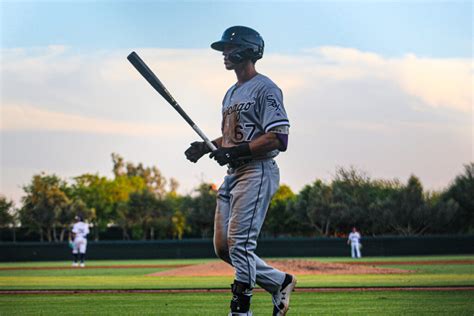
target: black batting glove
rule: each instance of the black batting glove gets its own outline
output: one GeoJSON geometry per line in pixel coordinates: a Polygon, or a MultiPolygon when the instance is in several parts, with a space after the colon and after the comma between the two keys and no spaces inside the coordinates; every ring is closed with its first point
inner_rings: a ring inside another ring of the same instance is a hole
{"type": "Polygon", "coordinates": [[[211,152],[211,150],[207,145],[205,142],[201,142],[197,141],[192,143],[191,143],[189,148],[185,151],[185,155],[187,159],[194,163],[195,163],[204,155],[210,152],[211,152]]]}
{"type": "Polygon", "coordinates": [[[221,147],[214,151],[210,154],[210,158],[212,158],[218,162],[221,166],[235,162],[242,158],[246,157],[247,158],[251,157],[250,147],[248,143],[244,143],[238,146],[230,147],[221,147]]]}

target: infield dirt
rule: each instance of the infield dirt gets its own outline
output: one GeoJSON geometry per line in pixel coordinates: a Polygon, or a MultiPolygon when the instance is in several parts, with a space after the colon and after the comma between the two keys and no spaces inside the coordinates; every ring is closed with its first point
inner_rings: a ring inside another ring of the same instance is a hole
{"type": "MultiPolygon", "coordinates": [[[[325,263],[316,261],[297,259],[292,259],[288,260],[269,260],[267,263],[278,269],[291,274],[301,275],[328,274],[401,274],[410,273],[413,271],[390,268],[382,268],[369,265],[357,265],[345,263],[325,263]]],[[[229,265],[223,262],[209,262],[211,263],[200,264],[176,268],[151,274],[148,276],[230,276],[234,274],[233,268],[229,265]]]]}

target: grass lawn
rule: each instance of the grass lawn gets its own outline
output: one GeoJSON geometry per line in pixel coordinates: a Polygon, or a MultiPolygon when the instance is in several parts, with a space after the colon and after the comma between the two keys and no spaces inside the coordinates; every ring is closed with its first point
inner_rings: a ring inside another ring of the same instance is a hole
{"type": "MultiPolygon", "coordinates": [[[[154,315],[225,315],[228,310],[230,294],[222,293],[212,293],[202,294],[100,294],[88,295],[84,294],[64,295],[0,295],[0,315],[154,315]]],[[[295,292],[292,297],[290,315],[310,316],[315,315],[445,315],[474,315],[474,292],[460,291],[458,292],[357,292],[327,293],[311,293],[295,292]]],[[[255,315],[270,315],[272,307],[270,296],[265,293],[256,293],[252,300],[252,309],[255,315]]]]}
{"type": "MultiPolygon", "coordinates": [[[[145,267],[135,268],[101,268],[94,269],[94,266],[125,265],[138,265],[195,264],[212,261],[214,259],[198,260],[147,260],[113,261],[87,261],[87,269],[74,268],[51,270],[0,270],[0,290],[13,289],[154,289],[177,288],[228,288],[232,281],[232,277],[179,277],[167,276],[153,277],[147,275],[166,269],[145,267]]],[[[470,264],[414,265],[400,265],[380,266],[411,270],[415,273],[384,275],[380,274],[358,275],[298,275],[298,287],[347,287],[390,286],[446,286],[467,285],[474,286],[474,265],[470,264]]],[[[368,258],[363,260],[380,261],[385,258],[391,261],[454,260],[474,259],[474,256],[431,256],[429,257],[402,257],[380,258],[368,258]]],[[[25,267],[45,266],[70,267],[70,262],[43,262],[39,263],[2,264],[6,267],[25,267]]],[[[327,262],[341,262],[341,258],[317,258],[309,260],[321,260],[327,262]]]]}

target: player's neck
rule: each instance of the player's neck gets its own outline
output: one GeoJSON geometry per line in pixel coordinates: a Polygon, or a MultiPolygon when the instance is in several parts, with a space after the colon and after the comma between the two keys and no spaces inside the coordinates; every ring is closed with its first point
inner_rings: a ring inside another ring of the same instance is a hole
{"type": "Polygon", "coordinates": [[[240,67],[236,67],[234,70],[236,74],[237,78],[237,85],[240,85],[251,79],[258,74],[253,63],[249,61],[249,62],[242,64],[240,67]]]}

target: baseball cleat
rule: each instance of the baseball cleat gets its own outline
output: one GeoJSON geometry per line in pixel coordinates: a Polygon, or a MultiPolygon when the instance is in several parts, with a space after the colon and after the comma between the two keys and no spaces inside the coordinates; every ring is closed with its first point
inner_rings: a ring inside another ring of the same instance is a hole
{"type": "Polygon", "coordinates": [[[78,263],[72,263],[72,267],[78,267],[78,263]]]}
{"type": "Polygon", "coordinates": [[[84,268],[85,266],[84,262],[83,264],[82,262],[80,265],[81,268],[84,268]]]}
{"type": "Polygon", "coordinates": [[[290,296],[296,285],[297,281],[295,277],[289,274],[285,274],[285,279],[279,291],[273,295],[273,301],[274,307],[273,312],[273,316],[285,316],[289,310],[290,296]]]}

